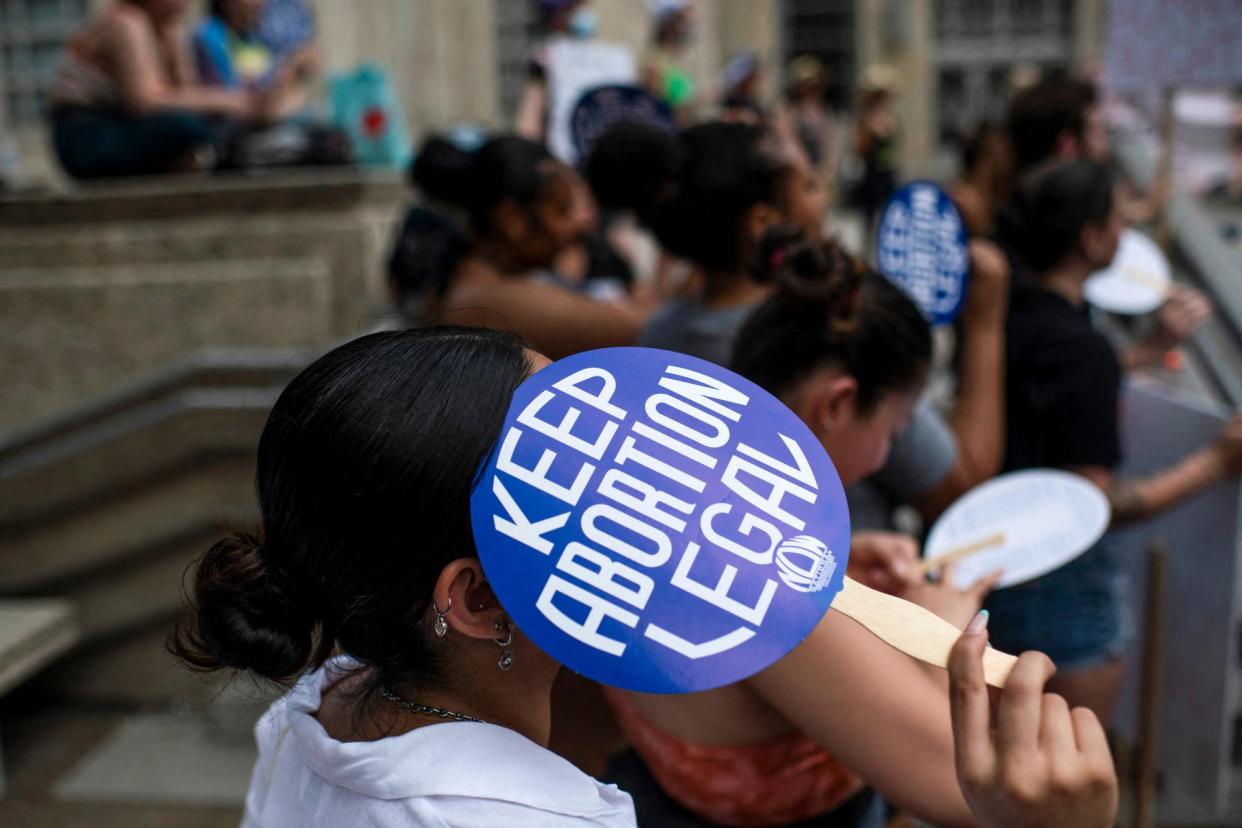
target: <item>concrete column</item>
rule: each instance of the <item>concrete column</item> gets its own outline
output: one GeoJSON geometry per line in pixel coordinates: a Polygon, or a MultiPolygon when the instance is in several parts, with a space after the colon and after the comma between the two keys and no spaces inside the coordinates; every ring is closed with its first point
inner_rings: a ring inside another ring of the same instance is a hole
{"type": "Polygon", "coordinates": [[[1107,12],[1105,0],[1076,0],[1073,9],[1073,65],[1080,70],[1090,70],[1101,60],[1106,36],[1107,12]]]}
{"type": "Polygon", "coordinates": [[[896,109],[901,120],[902,134],[900,159],[902,176],[909,177],[926,174],[931,164],[937,126],[933,98],[935,87],[934,67],[935,51],[933,9],[931,0],[857,0],[856,11],[857,74],[860,79],[869,66],[880,63],[890,66],[896,73],[896,109]]]}
{"type": "Polygon", "coordinates": [[[770,99],[775,99],[783,87],[783,62],[781,30],[781,4],[776,0],[720,0],[721,10],[719,25],[719,36],[722,55],[725,61],[733,53],[744,50],[751,50],[758,54],[765,68],[765,95],[770,99]]]}
{"type": "Polygon", "coordinates": [[[320,31],[319,39],[327,72],[348,70],[361,62],[376,62],[388,72],[413,134],[457,121],[478,121],[494,127],[499,124],[494,3],[514,0],[352,0],[348,3],[314,0],[320,31]]]}

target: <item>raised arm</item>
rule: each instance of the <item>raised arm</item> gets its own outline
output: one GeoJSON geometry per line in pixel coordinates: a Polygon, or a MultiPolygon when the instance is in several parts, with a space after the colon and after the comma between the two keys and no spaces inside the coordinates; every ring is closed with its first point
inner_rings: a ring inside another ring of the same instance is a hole
{"type": "Polygon", "coordinates": [[[957,399],[948,421],[958,444],[958,456],[947,473],[931,488],[913,497],[911,502],[930,523],[963,493],[998,473],[1003,462],[1005,445],[1005,325],[1008,305],[1009,269],[1003,254],[990,242],[974,240],[970,243],[971,281],[962,317],[961,368],[957,399]]]}
{"type": "Polygon", "coordinates": [[[1109,498],[1112,509],[1112,526],[1116,527],[1154,517],[1223,480],[1242,474],[1242,412],[1223,428],[1215,441],[1186,457],[1174,466],[1144,478],[1119,481],[1108,468],[1089,466],[1070,469],[1095,483],[1109,498]]]}
{"type": "Polygon", "coordinates": [[[797,649],[747,683],[795,726],[860,775],[892,803],[918,817],[939,826],[968,826],[974,824],[959,787],[953,765],[954,751],[947,693],[910,658],[895,650],[843,614],[831,610],[797,649]]]}
{"type": "Polygon", "coordinates": [[[634,344],[645,318],[644,313],[629,303],[598,301],[572,292],[556,285],[523,278],[500,278],[487,278],[485,284],[467,286],[451,295],[443,315],[443,321],[450,324],[483,325],[515,331],[541,352],[553,359],[596,348],[634,344]]]}
{"type": "MultiPolygon", "coordinates": [[[[210,114],[220,114],[243,118],[252,118],[257,103],[245,93],[196,85],[174,86],[166,80],[157,36],[150,26],[136,15],[115,15],[103,33],[103,45],[116,70],[116,78],[121,98],[127,109],[135,114],[145,114],[165,109],[182,109],[210,114]]],[[[179,74],[185,68],[175,68],[179,74]]]]}

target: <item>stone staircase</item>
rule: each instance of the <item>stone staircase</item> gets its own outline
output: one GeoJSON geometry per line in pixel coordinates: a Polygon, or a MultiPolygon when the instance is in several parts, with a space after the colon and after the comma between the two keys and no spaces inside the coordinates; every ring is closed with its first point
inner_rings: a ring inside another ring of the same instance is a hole
{"type": "Polygon", "coordinates": [[[40,677],[40,686],[55,697],[134,705],[159,705],[180,697],[192,702],[214,692],[214,684],[200,681],[175,667],[161,645],[182,604],[182,579],[189,565],[227,526],[248,525],[254,521],[253,466],[257,439],[269,409],[286,382],[312,358],[309,351],[282,349],[209,350],[99,401],[0,442],[0,596],[57,596],[75,606],[81,638],[74,652],[40,677]]]}

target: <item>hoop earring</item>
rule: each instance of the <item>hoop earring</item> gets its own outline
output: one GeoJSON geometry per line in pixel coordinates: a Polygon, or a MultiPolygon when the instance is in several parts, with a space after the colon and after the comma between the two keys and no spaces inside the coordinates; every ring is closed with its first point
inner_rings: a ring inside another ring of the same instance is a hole
{"type": "Polygon", "coordinates": [[[445,616],[451,610],[452,604],[452,599],[450,598],[448,603],[444,610],[440,610],[435,604],[434,599],[432,604],[435,615],[433,626],[434,633],[437,637],[441,638],[445,637],[448,631],[448,625],[445,616]]]}
{"type": "Polygon", "coordinates": [[[507,620],[494,622],[493,629],[498,633],[502,632],[506,633],[504,638],[497,638],[493,640],[501,649],[501,654],[498,660],[497,665],[501,671],[508,671],[512,668],[514,659],[513,655],[510,649],[513,639],[513,631],[511,626],[507,620]]]}

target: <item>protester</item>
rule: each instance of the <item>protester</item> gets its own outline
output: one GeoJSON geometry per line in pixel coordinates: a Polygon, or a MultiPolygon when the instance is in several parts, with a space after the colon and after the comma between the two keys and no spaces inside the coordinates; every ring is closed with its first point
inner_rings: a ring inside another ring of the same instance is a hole
{"type": "Polygon", "coordinates": [[[821,172],[828,183],[835,180],[838,154],[835,117],[826,100],[828,76],[824,64],[812,55],[801,55],[790,63],[787,71],[788,87],[785,106],[778,120],[800,144],[811,166],[821,172]]]}
{"type": "Polygon", "coordinates": [[[68,42],[52,87],[50,112],[53,146],[67,174],[80,179],[153,174],[208,169],[214,165],[221,121],[261,123],[272,119],[269,100],[252,90],[221,89],[199,84],[180,23],[189,0],[113,0],[68,42]]]}
{"type": "Polygon", "coordinates": [[[462,175],[467,174],[473,162],[470,151],[439,135],[431,135],[420,147],[410,170],[410,180],[419,194],[419,201],[408,210],[393,244],[388,263],[388,283],[393,302],[404,323],[411,326],[430,325],[435,311],[434,304],[445,288],[452,273],[470,249],[469,220],[465,210],[455,204],[455,191],[462,175]]]}
{"type": "Polygon", "coordinates": [[[597,38],[598,14],[587,0],[540,0],[537,4],[542,37],[528,65],[526,80],[515,117],[514,130],[519,136],[544,143],[559,158],[569,163],[578,164],[579,145],[573,123],[578,104],[585,94],[596,88],[612,86],[633,86],[638,78],[632,51],[623,44],[597,38]]]}
{"type": "Polygon", "coordinates": [[[654,42],[641,70],[641,83],[658,100],[666,104],[682,125],[691,122],[698,97],[694,78],[685,64],[685,54],[694,36],[695,18],[692,0],[648,0],[654,42]]]}
{"type": "MultiPolygon", "coordinates": [[[[667,249],[693,263],[702,274],[701,290],[671,301],[653,315],[639,337],[640,344],[687,353],[726,365],[742,321],[772,290],[754,278],[754,267],[766,267],[758,248],[763,232],[777,224],[793,225],[811,239],[821,238],[827,199],[821,178],[809,169],[801,152],[793,151],[773,133],[740,124],[704,124],[675,136],[642,126],[620,127],[601,137],[596,150],[611,162],[599,186],[613,202],[629,201],[667,249]]],[[[892,529],[892,513],[896,504],[912,502],[929,521],[971,487],[995,475],[1003,457],[1003,333],[1008,286],[1008,266],[992,245],[978,240],[971,244],[972,282],[964,315],[959,391],[949,424],[924,402],[894,447],[891,461],[869,485],[849,491],[856,526],[878,530],[892,529]]],[[[587,169],[594,183],[601,172],[593,162],[587,169]]]]}
{"type": "MultiPolygon", "coordinates": [[[[801,647],[750,680],[717,690],[680,696],[610,693],[620,723],[641,761],[629,755],[616,762],[614,779],[634,795],[640,820],[659,824],[658,814],[683,810],[714,825],[778,825],[817,818],[839,825],[882,825],[883,808],[865,786],[872,785],[886,799],[935,824],[970,824],[951,767],[944,680],[831,611],[801,647]],[[875,668],[889,677],[865,690],[852,681],[875,668]],[[895,773],[896,763],[922,769],[919,774],[895,773]],[[870,725],[885,720],[883,731],[870,725]]],[[[926,383],[931,353],[930,331],[920,312],[901,291],[829,243],[797,241],[798,236],[777,228],[764,236],[761,283],[776,282],[775,291],[748,318],[736,341],[732,368],[783,400],[822,443],[847,488],[883,465],[891,438],[909,419],[926,383]]],[[[982,582],[966,593],[907,577],[905,597],[928,605],[962,627],[969,621],[991,583],[982,582]]],[[[851,544],[850,571],[861,565],[851,544]]]]}
{"type": "Polygon", "coordinates": [[[763,66],[759,56],[751,51],[743,51],[732,56],[726,64],[723,75],[721,110],[720,120],[764,125],[768,119],[768,114],[762,103],[763,66]]]}
{"type": "Polygon", "coordinates": [[[508,335],[477,329],[446,328],[372,334],[324,355],[294,379],[275,404],[260,440],[257,485],[263,527],[259,534],[223,538],[201,559],[194,580],[195,615],[178,630],[172,649],[195,669],[239,668],[278,682],[300,679],[290,693],[272,706],[256,727],[260,753],[247,799],[243,827],[377,825],[632,826],[635,820],[628,795],[593,780],[545,749],[549,737],[551,684],[560,667],[514,628],[490,587],[473,549],[468,505],[476,471],[496,443],[514,388],[547,361],[508,335]]]}
{"type": "Polygon", "coordinates": [[[1108,142],[1105,124],[1096,89],[1089,81],[1062,73],[1055,73],[1018,91],[1011,102],[1007,124],[1017,174],[1022,175],[1041,163],[1053,159],[1085,158],[1099,162],[1108,158],[1108,142]]]}
{"type": "Polygon", "coordinates": [[[199,73],[205,83],[232,89],[254,89],[268,100],[268,111],[275,118],[285,117],[307,104],[308,82],[318,70],[318,54],[313,44],[307,44],[278,62],[275,55],[258,37],[258,25],[264,4],[263,0],[211,0],[207,17],[196,29],[193,40],[199,73]]]}
{"type": "Polygon", "coordinates": [[[991,238],[995,231],[995,216],[1008,200],[1013,178],[1013,163],[1008,132],[994,122],[984,121],[979,124],[972,133],[963,139],[960,158],[961,162],[959,174],[949,191],[950,195],[961,214],[969,235],[978,238],[991,238]]]}
{"type": "Polygon", "coordinates": [[[859,109],[856,120],[853,149],[861,163],[861,174],[850,194],[851,204],[863,212],[868,233],[872,231],[878,213],[896,187],[900,127],[894,104],[896,74],[887,65],[874,65],[867,70],[859,87],[859,109]]]}
{"type": "Polygon", "coordinates": [[[591,300],[557,278],[551,270],[558,257],[591,229],[584,224],[579,177],[574,170],[551,156],[543,146],[512,135],[491,139],[454,170],[445,183],[444,194],[468,214],[473,236],[471,248],[446,281],[433,286],[427,302],[428,316],[435,321],[513,329],[549,356],[558,357],[597,347],[633,344],[646,313],[627,298],[610,301],[591,300]]]}
{"type": "MultiPolygon", "coordinates": [[[[1242,417],[1233,419],[1217,440],[1171,468],[1140,481],[1120,481],[1115,473],[1122,460],[1117,418],[1123,363],[1107,338],[1092,326],[1083,297],[1083,285],[1090,274],[1109,265],[1115,253],[1122,225],[1112,175],[1098,163],[1080,158],[1035,169],[1019,188],[1007,220],[1014,223],[1012,238],[1023,240],[1019,251],[1034,277],[1014,292],[1008,325],[1007,442],[1004,470],[1058,467],[1083,475],[1106,493],[1112,504],[1113,527],[1152,517],[1242,469],[1242,417]]],[[[1049,686],[1073,704],[1089,707],[1105,722],[1109,721],[1122,676],[1121,658],[1129,638],[1125,607],[1126,575],[1108,534],[1099,543],[1071,563],[1036,580],[993,595],[987,602],[997,623],[993,640],[998,647],[1015,652],[1033,648],[1048,653],[1060,670],[1049,686]]]]}

